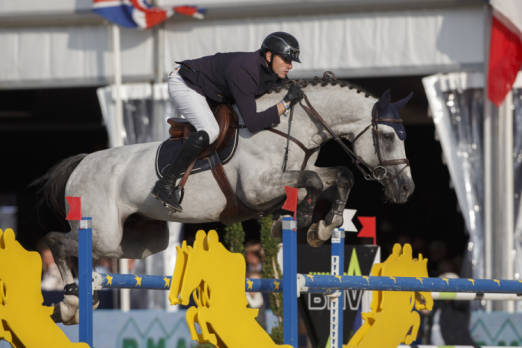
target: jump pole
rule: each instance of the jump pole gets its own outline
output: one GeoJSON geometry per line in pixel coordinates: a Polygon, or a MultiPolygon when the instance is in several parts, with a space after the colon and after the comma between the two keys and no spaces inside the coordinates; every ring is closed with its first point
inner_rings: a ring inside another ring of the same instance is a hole
{"type": "Polygon", "coordinates": [[[79,305],[79,341],[86,343],[93,348],[93,312],[92,312],[94,273],[92,268],[93,264],[92,259],[92,217],[82,217],[82,210],[81,197],[76,197],[66,196],[65,198],[70,208],[65,220],[78,221],[78,255],[79,305]]]}
{"type": "Polygon", "coordinates": [[[79,314],[80,318],[79,327],[79,341],[86,343],[91,347],[93,347],[93,319],[92,300],[93,296],[92,249],[92,217],[82,217],[79,222],[78,235],[78,241],[79,277],[79,314]]]}
{"type": "Polygon", "coordinates": [[[290,345],[295,348],[298,348],[298,310],[297,303],[300,293],[297,286],[297,241],[296,222],[293,217],[283,217],[283,269],[283,321],[284,325],[283,329],[285,345],[290,345]]]}
{"type": "MultiPolygon", "coordinates": [[[[330,304],[330,347],[335,348],[342,348],[343,342],[343,328],[344,298],[344,291],[338,291],[334,294],[329,296],[330,304]]],[[[336,229],[332,232],[331,243],[331,276],[342,276],[344,273],[344,257],[345,235],[344,229],[336,229]]]]}
{"type": "MultiPolygon", "coordinates": [[[[298,278],[307,280],[302,283],[298,283],[298,289],[302,293],[310,293],[331,294],[338,290],[396,291],[430,292],[434,300],[498,300],[502,301],[509,300],[522,300],[522,283],[516,280],[458,279],[447,279],[448,283],[442,278],[420,278],[396,277],[392,278],[372,276],[343,276],[331,280],[326,276],[313,275],[314,282],[304,275],[298,274],[298,278]],[[319,278],[321,283],[315,283],[319,278]],[[472,281],[476,283],[474,287],[472,281]]],[[[164,276],[104,273],[100,274],[94,272],[94,289],[99,290],[103,288],[120,289],[141,289],[170,290],[164,283],[171,280],[171,276],[164,276]]],[[[284,293],[284,284],[282,279],[248,279],[252,282],[251,289],[249,284],[244,285],[246,292],[279,293],[284,293]],[[274,282],[281,284],[275,289],[274,282]]]]}
{"type": "MultiPolygon", "coordinates": [[[[297,302],[302,290],[298,286],[298,278],[304,278],[297,275],[297,242],[296,221],[291,217],[283,217],[283,322],[284,344],[290,345],[295,348],[298,348],[298,309],[297,302]]],[[[330,302],[330,347],[335,348],[342,348],[343,336],[343,325],[344,291],[337,291],[329,296],[330,302]]],[[[344,272],[344,244],[345,238],[344,229],[335,229],[332,234],[331,263],[331,277],[342,276],[344,272]]]]}

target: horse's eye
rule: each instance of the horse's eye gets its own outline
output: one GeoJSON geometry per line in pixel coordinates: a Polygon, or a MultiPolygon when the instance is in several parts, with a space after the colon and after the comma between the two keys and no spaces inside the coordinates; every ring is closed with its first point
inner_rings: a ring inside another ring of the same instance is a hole
{"type": "Polygon", "coordinates": [[[388,133],[390,134],[385,134],[383,135],[385,139],[385,140],[390,141],[392,141],[394,138],[394,134],[388,133]]]}

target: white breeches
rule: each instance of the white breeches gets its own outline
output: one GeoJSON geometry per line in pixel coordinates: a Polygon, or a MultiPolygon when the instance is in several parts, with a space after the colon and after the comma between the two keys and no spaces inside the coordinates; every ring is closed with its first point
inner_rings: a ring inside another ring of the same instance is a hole
{"type": "Polygon", "coordinates": [[[175,118],[183,116],[188,122],[194,126],[197,131],[205,131],[208,133],[211,145],[216,140],[219,134],[219,127],[212,112],[207,103],[206,98],[187,86],[187,85],[183,79],[179,74],[177,67],[173,72],[169,74],[168,81],[168,90],[170,98],[174,105],[175,118]]]}

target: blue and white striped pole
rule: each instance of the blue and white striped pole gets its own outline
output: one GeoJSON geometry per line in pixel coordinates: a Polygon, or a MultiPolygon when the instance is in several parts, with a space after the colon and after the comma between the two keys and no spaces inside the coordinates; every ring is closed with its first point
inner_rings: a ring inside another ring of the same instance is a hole
{"type": "Polygon", "coordinates": [[[411,277],[394,277],[372,276],[341,276],[337,277],[325,275],[305,276],[305,287],[308,288],[308,292],[315,292],[315,290],[324,290],[327,292],[334,292],[337,290],[360,290],[383,291],[404,291],[427,292],[445,292],[468,293],[480,293],[517,294],[522,293],[522,281],[516,280],[474,279],[458,279],[411,277]]]}
{"type": "Polygon", "coordinates": [[[79,313],[80,317],[79,330],[79,341],[86,343],[91,347],[93,347],[93,323],[92,301],[93,296],[92,283],[92,217],[83,217],[79,222],[78,237],[79,283],[79,313]]]}
{"type": "MultiPolygon", "coordinates": [[[[359,276],[341,276],[340,279],[334,276],[302,275],[305,280],[304,287],[300,292],[329,294],[337,290],[400,291],[412,291],[431,292],[434,299],[455,300],[473,300],[477,299],[494,300],[522,300],[522,283],[516,280],[454,279],[445,280],[440,278],[371,277],[359,276]]],[[[166,276],[101,273],[97,285],[101,288],[120,288],[170,290],[171,276],[166,276]]],[[[249,283],[244,282],[246,292],[282,293],[285,286],[284,281],[280,279],[249,279],[249,283]]]]}
{"type": "MultiPolygon", "coordinates": [[[[344,291],[339,291],[336,297],[330,297],[330,348],[342,348],[343,342],[343,320],[344,298],[344,291]]],[[[332,241],[331,250],[331,276],[339,276],[344,274],[344,250],[345,234],[344,229],[336,229],[332,232],[331,243],[332,241]]]]}
{"type": "Polygon", "coordinates": [[[299,294],[297,286],[297,242],[296,221],[291,217],[283,217],[283,268],[283,320],[284,344],[289,345],[295,348],[298,348],[298,308],[297,298],[299,294]]]}

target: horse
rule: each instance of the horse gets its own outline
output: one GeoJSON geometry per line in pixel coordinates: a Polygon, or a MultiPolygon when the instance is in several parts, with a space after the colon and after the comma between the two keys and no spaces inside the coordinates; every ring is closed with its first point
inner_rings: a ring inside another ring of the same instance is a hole
{"type": "MultiPolygon", "coordinates": [[[[287,115],[283,114],[275,130],[285,134],[290,130],[292,138],[300,141],[299,145],[273,132],[263,131],[253,134],[245,127],[237,129],[239,138],[235,155],[225,166],[226,175],[237,197],[245,206],[260,213],[269,211],[280,204],[285,196],[285,185],[299,189],[297,220],[297,228],[309,227],[312,222],[312,213],[320,193],[333,186],[337,187],[336,197],[326,218],[308,229],[308,242],[315,247],[329,239],[333,229],[341,226],[343,222],[342,214],[350,191],[354,183],[354,176],[348,168],[343,166],[328,168],[314,166],[321,146],[332,138],[350,153],[354,163],[367,179],[377,181],[383,185],[386,198],[395,203],[405,203],[415,188],[406,159],[404,144],[392,126],[377,123],[374,105],[384,108],[393,106],[399,112],[409,98],[391,104],[388,91],[379,99],[348,83],[339,81],[326,72],[322,79],[297,81],[305,92],[307,106],[298,103],[287,115]],[[352,142],[352,150],[345,145],[342,138],[352,142]]],[[[57,164],[32,184],[40,186],[41,200],[51,206],[56,213],[64,216],[69,209],[65,202],[65,196],[82,197],[82,215],[92,217],[92,254],[95,261],[103,257],[141,259],[165,249],[168,245],[168,221],[192,224],[219,221],[226,199],[209,171],[191,175],[186,184],[182,213],[172,213],[148,193],[157,179],[154,164],[157,149],[162,142],[152,142],[112,148],[90,154],[81,154],[70,157],[57,164]]],[[[74,261],[78,254],[78,221],[69,221],[70,233],[48,232],[46,239],[65,284],[65,299],[55,306],[54,321],[73,325],[78,322],[78,292],[68,262],[69,257],[74,261]]],[[[289,85],[272,90],[256,100],[258,110],[264,110],[280,101],[289,85]]],[[[273,235],[281,233],[281,218],[273,224],[273,235]]],[[[245,124],[239,113],[239,124],[245,124]]]]}

